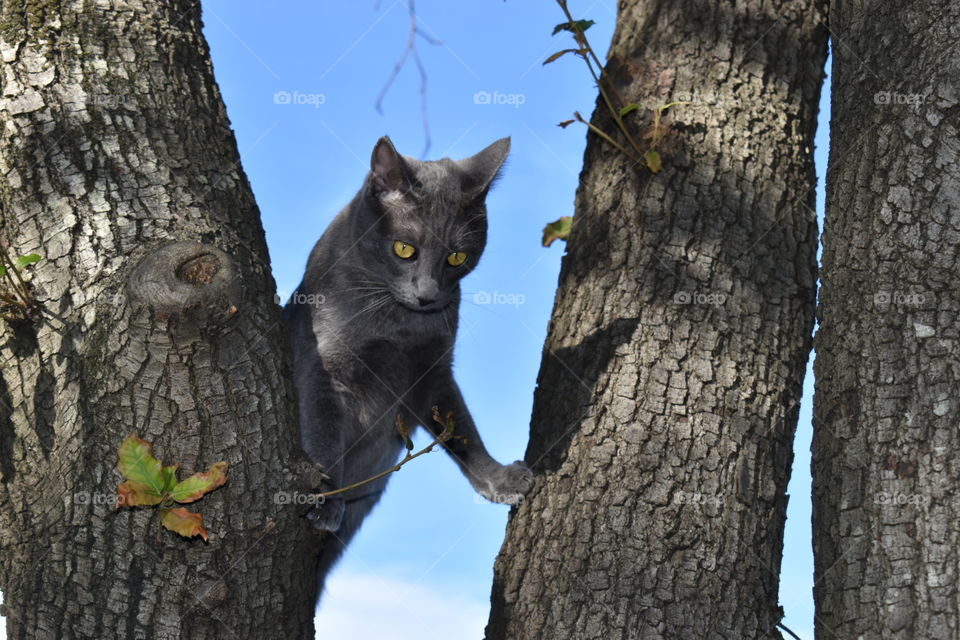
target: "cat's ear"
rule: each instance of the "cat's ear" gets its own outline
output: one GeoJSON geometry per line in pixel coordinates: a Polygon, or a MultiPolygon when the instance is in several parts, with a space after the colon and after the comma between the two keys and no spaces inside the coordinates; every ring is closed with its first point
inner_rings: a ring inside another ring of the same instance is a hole
{"type": "Polygon", "coordinates": [[[464,192],[472,196],[484,196],[499,176],[503,164],[510,150],[511,143],[510,138],[506,137],[498,140],[473,156],[456,162],[463,172],[462,187],[464,192]]]}
{"type": "Polygon", "coordinates": [[[398,192],[405,195],[411,187],[408,170],[402,157],[396,150],[390,138],[385,136],[379,139],[373,151],[371,158],[371,184],[376,195],[382,195],[389,192],[398,192]]]}

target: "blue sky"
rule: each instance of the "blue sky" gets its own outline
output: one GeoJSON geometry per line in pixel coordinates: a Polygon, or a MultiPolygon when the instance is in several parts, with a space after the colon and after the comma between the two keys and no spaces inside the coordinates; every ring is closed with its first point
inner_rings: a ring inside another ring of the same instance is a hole
{"type": "MultiPolygon", "coordinates": [[[[444,43],[434,46],[420,39],[417,46],[428,73],[428,105],[432,144],[428,159],[467,157],[501,136],[512,136],[513,149],[504,176],[488,199],[490,230],[487,249],[479,267],[464,283],[465,298],[456,353],[456,376],[490,452],[504,464],[524,456],[533,393],[563,249],[561,242],[546,250],[538,244],[544,224],[572,211],[586,134],[584,126],[556,127],[576,110],[589,116],[597,93],[582,62],[570,56],[545,67],[540,64],[552,52],[568,46],[567,35],[551,36],[552,27],[564,18],[554,2],[482,0],[459,2],[420,0],[417,4],[421,30],[444,43]],[[475,295],[500,293],[500,304],[473,304],[475,295]]],[[[424,147],[418,76],[411,59],[384,100],[382,116],[373,105],[406,43],[408,18],[404,0],[239,3],[234,0],[203,0],[204,18],[215,70],[262,215],[279,294],[285,299],[301,278],[309,250],[336,213],[350,200],[362,182],[377,137],[388,133],[401,153],[419,157],[424,147]]],[[[368,638],[481,638],[487,615],[493,563],[504,533],[508,508],[481,501],[443,452],[419,458],[399,472],[331,578],[316,622],[331,638],[349,633],[368,638]]],[[[787,614],[785,623],[806,640],[812,638],[809,459],[812,373],[808,373],[798,429],[780,597],[787,614]]],[[[589,34],[601,56],[609,44],[616,18],[614,0],[571,1],[574,15],[597,21],[589,34]]],[[[824,99],[817,148],[818,174],[825,171],[827,104],[824,99]]],[[[823,212],[821,188],[817,211],[823,212]]]]}

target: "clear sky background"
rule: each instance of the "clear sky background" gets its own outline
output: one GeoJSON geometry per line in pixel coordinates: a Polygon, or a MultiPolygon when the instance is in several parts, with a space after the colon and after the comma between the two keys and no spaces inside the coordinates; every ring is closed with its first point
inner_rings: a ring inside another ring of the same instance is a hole
{"type": "MultiPolygon", "coordinates": [[[[429,77],[427,93],[432,145],[426,159],[468,157],[501,136],[512,136],[513,148],[505,173],[488,199],[490,234],[482,263],[465,281],[455,373],[490,452],[504,464],[524,456],[535,383],[558,276],[563,243],[540,247],[543,224],[572,212],[586,135],[584,126],[556,127],[576,110],[590,115],[597,92],[582,61],[571,56],[542,67],[545,57],[570,45],[569,35],[550,35],[563,16],[554,2],[418,0],[419,28],[443,44],[417,43],[429,77]],[[473,304],[474,295],[500,293],[502,304],[473,304]]],[[[395,81],[378,115],[373,104],[404,48],[409,26],[404,0],[248,2],[203,0],[205,31],[212,50],[214,69],[237,137],[243,163],[261,210],[279,294],[285,300],[302,276],[308,252],[335,215],[355,195],[368,169],[371,150],[378,137],[388,133],[401,153],[420,157],[424,147],[418,75],[411,59],[395,81]]],[[[487,618],[493,564],[504,534],[508,507],[482,502],[446,455],[439,451],[416,460],[394,476],[385,495],[329,580],[316,622],[324,637],[415,639],[480,639],[487,618]]],[[[810,533],[810,461],[812,372],[808,372],[795,447],[780,597],[787,614],[784,622],[804,640],[813,639],[812,560],[810,533]]],[[[616,18],[616,0],[572,0],[573,15],[597,21],[588,34],[601,56],[609,46],[616,18]]],[[[817,144],[817,174],[825,173],[829,85],[825,86],[817,144]]],[[[822,187],[818,195],[818,212],[823,213],[822,187]]]]}

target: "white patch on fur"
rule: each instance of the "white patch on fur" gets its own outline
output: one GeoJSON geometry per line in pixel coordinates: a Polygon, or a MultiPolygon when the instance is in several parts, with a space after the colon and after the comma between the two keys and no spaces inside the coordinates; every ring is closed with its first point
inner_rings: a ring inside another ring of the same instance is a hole
{"type": "Polygon", "coordinates": [[[402,192],[394,190],[387,192],[380,197],[380,201],[386,208],[392,212],[401,213],[407,213],[411,211],[413,207],[402,192]]]}

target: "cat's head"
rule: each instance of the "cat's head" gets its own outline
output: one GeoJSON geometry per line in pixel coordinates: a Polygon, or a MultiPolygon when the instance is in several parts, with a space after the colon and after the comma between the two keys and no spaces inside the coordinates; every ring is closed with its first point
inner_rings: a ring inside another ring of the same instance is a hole
{"type": "Polygon", "coordinates": [[[447,159],[423,162],[399,154],[387,136],[377,142],[371,157],[371,168],[363,192],[366,228],[358,243],[364,254],[364,259],[398,303],[413,311],[432,312],[446,308],[459,294],[459,281],[476,266],[486,244],[487,224],[485,197],[498,175],[510,148],[510,138],[500,139],[475,155],[458,161],[447,159]]]}

